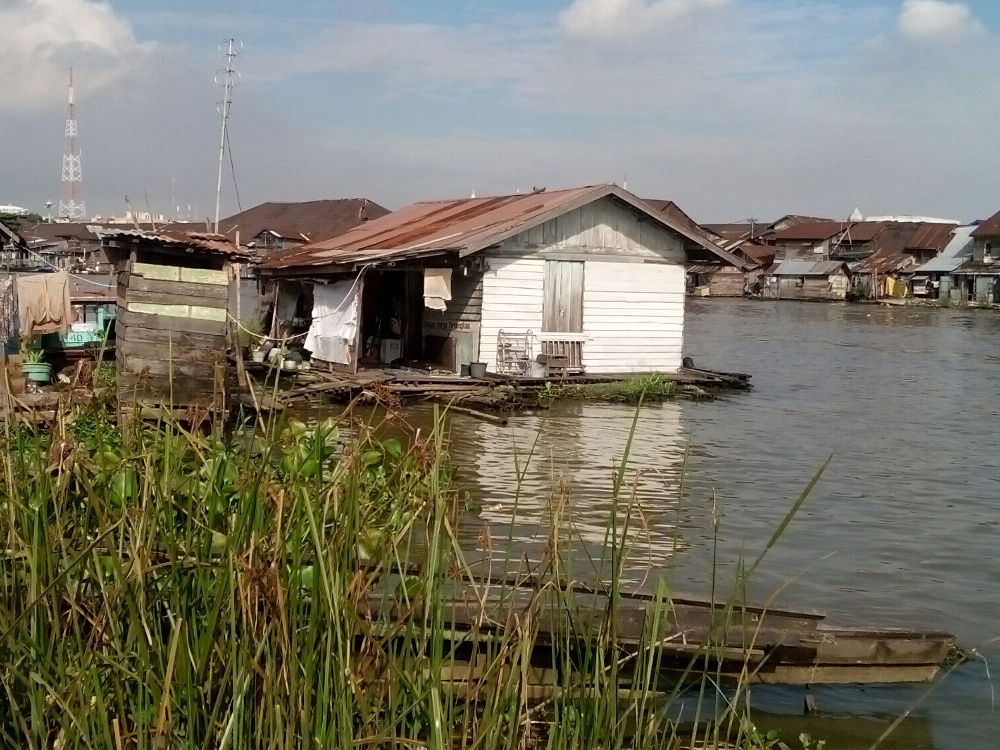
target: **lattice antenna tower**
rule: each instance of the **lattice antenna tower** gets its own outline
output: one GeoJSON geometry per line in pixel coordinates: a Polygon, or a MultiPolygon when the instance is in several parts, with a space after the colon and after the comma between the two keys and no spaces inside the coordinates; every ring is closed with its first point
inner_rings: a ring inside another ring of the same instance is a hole
{"type": "Polygon", "coordinates": [[[214,225],[214,230],[217,234],[220,215],[222,180],[224,157],[228,140],[228,122],[232,99],[232,91],[238,76],[237,72],[234,67],[234,62],[242,48],[242,43],[231,38],[219,44],[220,52],[226,59],[226,67],[216,75],[216,82],[224,87],[224,96],[220,111],[222,119],[220,141],[214,225]]]}
{"type": "Polygon", "coordinates": [[[78,136],[78,129],[75,110],[75,102],[72,67],[69,72],[69,82],[66,121],[64,135],[64,149],[62,159],[61,197],[59,203],[58,218],[65,220],[79,220],[85,217],[86,210],[81,195],[82,178],[81,157],[78,136]]]}

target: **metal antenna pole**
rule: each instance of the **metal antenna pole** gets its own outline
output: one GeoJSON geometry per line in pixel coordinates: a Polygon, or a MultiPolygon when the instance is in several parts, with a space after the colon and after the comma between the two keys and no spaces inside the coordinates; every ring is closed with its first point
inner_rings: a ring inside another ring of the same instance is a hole
{"type": "Polygon", "coordinates": [[[238,53],[234,49],[236,39],[230,38],[228,42],[228,51],[222,52],[226,58],[226,67],[224,71],[224,98],[221,112],[222,116],[219,154],[214,226],[214,232],[218,233],[218,228],[220,212],[223,166],[226,143],[227,125],[230,110],[235,71],[233,64],[234,60],[238,53]]]}
{"type": "Polygon", "coordinates": [[[81,167],[81,154],[78,139],[78,129],[75,110],[75,100],[72,67],[69,71],[69,83],[67,105],[67,113],[64,134],[64,150],[62,160],[62,188],[58,211],[58,219],[65,221],[75,221],[84,219],[86,211],[84,202],[81,197],[82,172],[81,167]]]}

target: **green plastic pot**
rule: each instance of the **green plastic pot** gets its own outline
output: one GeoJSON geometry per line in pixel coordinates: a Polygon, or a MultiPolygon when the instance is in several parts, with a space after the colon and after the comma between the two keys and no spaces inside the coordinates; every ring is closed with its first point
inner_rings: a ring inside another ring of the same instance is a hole
{"type": "Polygon", "coordinates": [[[21,368],[27,380],[38,383],[47,383],[51,381],[52,368],[51,364],[43,362],[38,363],[22,363],[21,368]]]}

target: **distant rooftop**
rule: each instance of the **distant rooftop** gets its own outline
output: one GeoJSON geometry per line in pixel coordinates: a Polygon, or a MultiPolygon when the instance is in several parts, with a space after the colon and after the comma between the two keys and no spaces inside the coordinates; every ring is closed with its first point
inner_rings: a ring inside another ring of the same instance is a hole
{"type": "Polygon", "coordinates": [[[959,220],[952,219],[922,216],[902,215],[890,215],[888,216],[866,216],[864,220],[867,222],[889,222],[912,223],[949,224],[956,225],[960,224],[959,220]]]}
{"type": "Polygon", "coordinates": [[[267,202],[219,221],[219,232],[233,238],[239,234],[241,244],[246,244],[266,231],[283,238],[305,243],[323,241],[337,236],[358,225],[390,213],[388,209],[366,198],[348,198],[318,200],[299,202],[267,202]]]}

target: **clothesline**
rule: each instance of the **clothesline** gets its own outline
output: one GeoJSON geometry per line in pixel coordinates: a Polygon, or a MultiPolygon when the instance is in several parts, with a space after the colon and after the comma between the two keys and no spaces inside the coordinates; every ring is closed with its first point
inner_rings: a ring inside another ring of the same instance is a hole
{"type": "MultiPolygon", "coordinates": [[[[336,315],[343,311],[350,300],[353,300],[356,288],[366,270],[374,264],[366,264],[359,271],[350,289],[343,302],[338,305],[335,309],[325,314],[311,317],[310,320],[319,320],[336,315]]],[[[242,323],[227,311],[228,318],[247,334],[260,341],[276,338],[269,335],[260,334],[249,330],[242,323]]],[[[309,335],[307,331],[301,333],[283,337],[279,337],[281,341],[286,342],[309,335]]]]}
{"type": "MultiPolygon", "coordinates": [[[[74,274],[67,272],[67,275],[93,285],[109,289],[115,288],[116,285],[98,282],[88,278],[84,275],[74,274]]],[[[28,253],[36,257],[47,265],[56,270],[65,270],[52,263],[42,255],[28,248],[24,248],[28,253]]]]}

